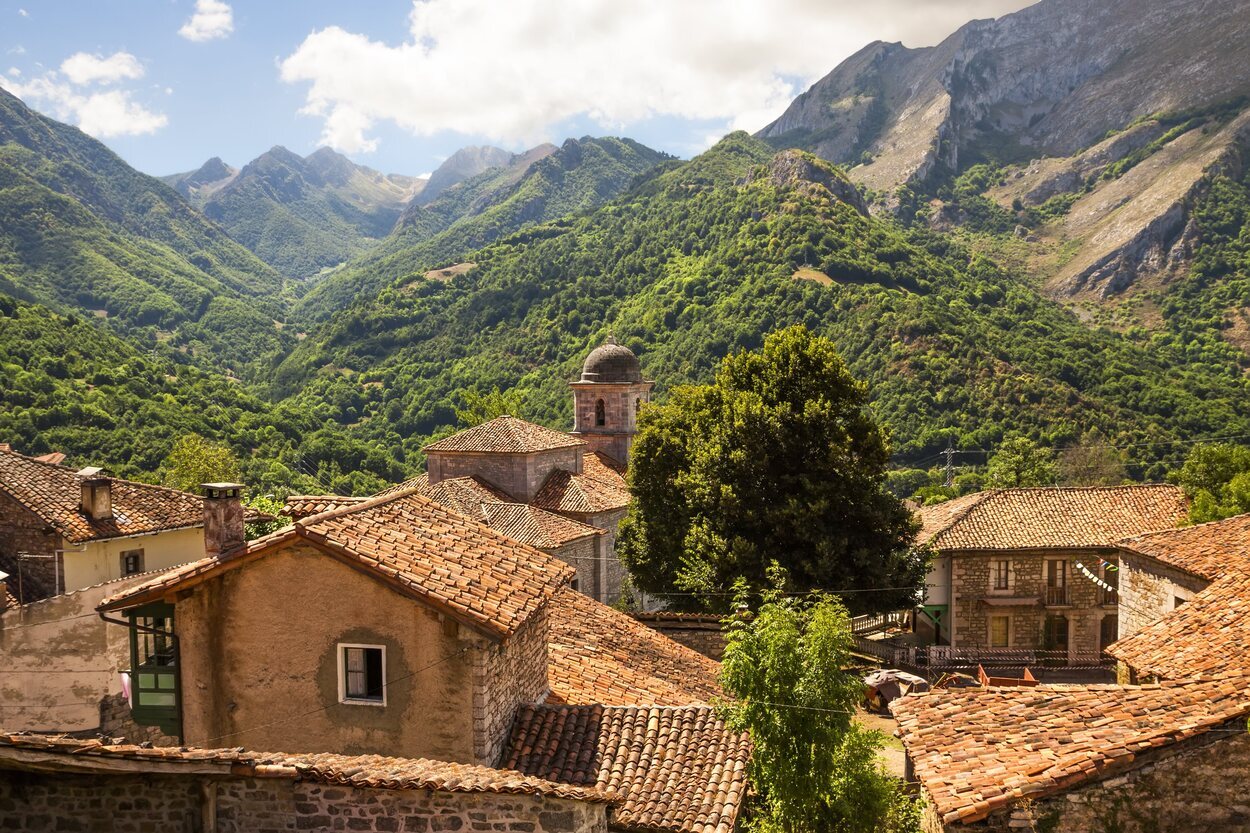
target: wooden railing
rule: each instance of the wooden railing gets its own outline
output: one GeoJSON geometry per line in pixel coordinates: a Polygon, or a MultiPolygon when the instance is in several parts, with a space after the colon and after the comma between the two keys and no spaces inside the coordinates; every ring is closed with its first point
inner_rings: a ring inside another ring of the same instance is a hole
{"type": "Polygon", "coordinates": [[[1068,599],[1068,589],[1065,585],[1058,587],[1046,587],[1046,605],[1060,606],[1069,604],[1068,599]]]}

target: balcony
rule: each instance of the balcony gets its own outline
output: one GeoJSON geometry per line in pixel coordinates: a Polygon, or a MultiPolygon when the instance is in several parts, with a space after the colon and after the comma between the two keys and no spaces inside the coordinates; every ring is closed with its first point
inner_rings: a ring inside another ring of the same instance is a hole
{"type": "Polygon", "coordinates": [[[1104,606],[1118,606],[1118,592],[1114,587],[1112,589],[1100,589],[1099,599],[1099,603],[1104,606]]]}
{"type": "Polygon", "coordinates": [[[1047,587],[1046,590],[1045,602],[1047,606],[1066,606],[1070,604],[1068,593],[1068,588],[1065,586],[1047,587]]]}

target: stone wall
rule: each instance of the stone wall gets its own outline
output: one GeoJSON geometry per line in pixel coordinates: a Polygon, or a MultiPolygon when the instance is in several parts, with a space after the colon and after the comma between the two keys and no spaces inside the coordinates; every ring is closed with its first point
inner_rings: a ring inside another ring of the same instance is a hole
{"type": "Polygon", "coordinates": [[[602,535],[589,535],[556,548],[545,551],[575,568],[577,572],[574,580],[578,591],[593,598],[601,600],[601,581],[602,567],[600,547],[602,535]]]}
{"type": "Polygon", "coordinates": [[[620,599],[627,576],[627,572],[617,556],[615,546],[617,532],[620,523],[627,511],[623,508],[579,516],[569,512],[576,519],[606,531],[598,538],[599,558],[598,600],[611,605],[620,599]]]}
{"type": "Polygon", "coordinates": [[[631,614],[637,621],[661,633],[669,638],[714,660],[721,661],[727,640],[720,617],[691,614],[656,612],[643,613],[639,612],[631,614]]]}
{"type": "Polygon", "coordinates": [[[591,449],[603,452],[621,463],[627,463],[629,450],[636,427],[639,404],[650,402],[652,384],[646,382],[636,384],[574,383],[574,434],[586,442],[591,449]],[[597,425],[597,404],[601,399],[604,404],[604,426],[597,425]]]}
{"type": "Polygon", "coordinates": [[[466,476],[477,476],[505,492],[518,502],[530,503],[553,471],[558,469],[581,474],[583,446],[571,446],[551,450],[526,454],[483,452],[466,452],[444,451],[428,453],[427,464],[430,484],[436,484],[443,480],[466,476]]]}
{"type": "Polygon", "coordinates": [[[522,705],[538,703],[544,700],[549,690],[547,672],[548,618],[544,608],[503,644],[483,643],[473,654],[473,750],[475,762],[489,766],[497,765],[503,753],[517,708],[522,705]]]}
{"type": "Polygon", "coordinates": [[[106,623],[95,614],[95,607],[106,597],[149,579],[151,576],[137,576],[53,597],[5,611],[0,617],[0,726],[7,730],[27,730],[57,732],[85,732],[101,728],[101,702],[121,692],[120,672],[130,667],[128,630],[123,626],[106,623]]]}
{"type": "Polygon", "coordinates": [[[1208,581],[1141,555],[1122,550],[1120,557],[1120,599],[1119,638],[1123,638],[1160,619],[1176,608],[1175,601],[1178,597],[1187,600],[1207,586],[1208,581]]]}
{"type": "Polygon", "coordinates": [[[157,831],[198,831],[202,833],[271,833],[300,830],[367,831],[409,831],[416,833],[499,831],[506,833],[604,833],[607,829],[607,805],[527,795],[370,789],[272,778],[216,778],[204,775],[75,775],[0,771],[0,829],[44,833],[109,831],[113,833],[153,833],[157,831]]]}
{"type": "MultiPolygon", "coordinates": [[[[1048,615],[1062,615],[1068,619],[1068,649],[1074,652],[1095,652],[1101,650],[1100,633],[1103,617],[1117,614],[1117,605],[1102,605],[1102,590],[1076,569],[1078,560],[1093,570],[1098,564],[1099,552],[1057,550],[991,553],[952,552],[953,644],[962,647],[990,648],[990,617],[1010,616],[1009,647],[1013,649],[1039,649],[1052,647],[1046,644],[1045,625],[1048,615]],[[1046,605],[1045,561],[1062,557],[1067,563],[1067,605],[1046,605]],[[998,559],[1010,559],[1010,583],[1007,591],[996,591],[991,584],[991,564],[998,559]],[[1001,605],[988,600],[1002,600],[1001,605]]],[[[1109,551],[1101,556],[1113,559],[1114,553],[1109,551]]]]}
{"type": "Polygon", "coordinates": [[[993,814],[986,821],[972,827],[954,823],[945,827],[946,832],[1017,833],[1030,830],[1049,833],[1203,833],[1210,831],[1250,830],[1250,738],[1244,720],[1238,720],[1187,743],[1179,744],[1161,756],[1151,757],[1136,769],[1057,795],[993,814]]]}
{"type": "Polygon", "coordinates": [[[9,589],[13,596],[23,603],[40,600],[59,593],[64,584],[58,584],[57,576],[63,574],[57,551],[61,544],[60,536],[40,518],[6,494],[0,492],[0,571],[10,574],[9,589]],[[21,559],[19,564],[18,553],[26,553],[57,556],[53,558],[21,559]]]}

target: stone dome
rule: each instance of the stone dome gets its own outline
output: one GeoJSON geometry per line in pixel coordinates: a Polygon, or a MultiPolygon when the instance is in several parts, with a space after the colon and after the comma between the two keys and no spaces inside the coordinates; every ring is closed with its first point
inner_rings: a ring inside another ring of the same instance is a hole
{"type": "Polygon", "coordinates": [[[634,353],[626,347],[617,343],[614,337],[610,336],[606,342],[592,351],[585,360],[580,381],[585,382],[612,383],[638,383],[643,381],[639,363],[634,353]]]}

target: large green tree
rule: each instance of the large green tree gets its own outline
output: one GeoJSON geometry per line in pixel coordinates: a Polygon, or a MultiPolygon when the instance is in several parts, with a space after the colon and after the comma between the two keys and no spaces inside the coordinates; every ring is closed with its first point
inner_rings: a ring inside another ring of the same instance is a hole
{"type": "Polygon", "coordinates": [[[1053,452],[1024,437],[1013,437],[1002,444],[990,458],[987,468],[987,475],[990,485],[997,488],[1031,487],[1053,485],[1059,476],[1053,452]]]}
{"type": "Polygon", "coordinates": [[[176,440],[161,468],[163,485],[189,492],[199,492],[201,484],[211,482],[234,482],[240,479],[240,464],[233,452],[225,445],[210,441],[197,434],[187,434],[176,440]]]}
{"type": "Polygon", "coordinates": [[[1250,511],[1250,448],[1226,442],[1195,444],[1181,468],[1173,477],[1191,499],[1190,519],[1196,523],[1219,520],[1250,511]]]}
{"type": "Polygon", "coordinates": [[[761,351],[736,353],[724,359],[711,385],[675,388],[666,404],[644,409],[631,457],[630,478],[634,501],[620,529],[618,549],[639,590],[668,596],[679,606],[724,608],[736,579],[757,591],[768,586],[767,566],[777,560],[798,589],[860,590],[848,597],[856,610],[883,609],[912,603],[925,571],[925,558],[913,549],[914,521],[903,503],[884,489],[889,453],[886,435],[866,411],[867,388],[848,371],[832,342],[797,326],[768,335],[761,351]]]}
{"type": "Polygon", "coordinates": [[[838,599],[820,594],[799,601],[771,591],[754,617],[731,619],[720,679],[731,699],[719,707],[730,728],[751,733],[750,777],[758,802],[752,809],[752,828],[770,833],[869,833],[873,831],[913,831],[919,828],[919,805],[901,793],[899,782],[884,771],[877,755],[884,743],[884,737],[857,724],[852,717],[863,694],[863,682],[847,668],[854,665],[849,614],[838,599]]]}

